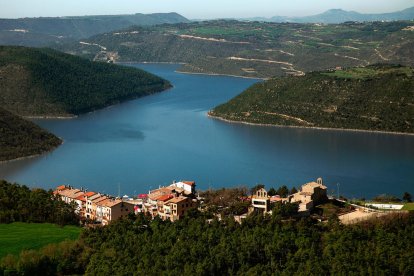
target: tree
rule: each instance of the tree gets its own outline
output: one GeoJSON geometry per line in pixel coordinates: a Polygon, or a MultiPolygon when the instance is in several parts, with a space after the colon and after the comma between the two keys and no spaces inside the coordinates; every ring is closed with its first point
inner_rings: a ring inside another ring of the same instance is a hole
{"type": "Polygon", "coordinates": [[[404,192],[403,197],[403,201],[408,202],[412,202],[412,197],[410,193],[406,192],[404,192]]]}
{"type": "Polygon", "coordinates": [[[277,192],[273,187],[269,189],[268,194],[269,196],[273,196],[277,194],[277,192]]]}
{"type": "Polygon", "coordinates": [[[297,187],[292,187],[290,191],[290,194],[294,194],[298,192],[299,191],[295,188],[297,187]]]}
{"type": "Polygon", "coordinates": [[[286,197],[289,193],[289,191],[286,185],[284,185],[278,188],[280,189],[277,190],[277,194],[281,196],[282,197],[286,197]]]}

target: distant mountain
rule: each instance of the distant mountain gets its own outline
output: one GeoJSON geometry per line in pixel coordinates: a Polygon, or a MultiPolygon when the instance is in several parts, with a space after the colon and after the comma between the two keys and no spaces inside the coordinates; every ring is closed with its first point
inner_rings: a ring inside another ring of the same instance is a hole
{"type": "Polygon", "coordinates": [[[129,15],[113,15],[91,16],[67,17],[49,17],[31,18],[9,19],[0,19],[0,45],[40,46],[49,45],[55,43],[60,43],[89,37],[101,33],[109,32],[129,27],[135,25],[154,25],[168,23],[184,23],[190,21],[177,13],[167,13],[141,14],[140,13],[129,15]]]}
{"type": "Polygon", "coordinates": [[[250,18],[246,20],[251,20],[272,22],[276,22],[280,23],[284,22],[301,23],[315,23],[336,24],[343,23],[349,21],[363,22],[368,21],[385,21],[408,20],[414,20],[414,7],[403,10],[391,13],[377,14],[364,14],[353,11],[345,11],[341,9],[332,9],[320,14],[311,16],[300,17],[296,17],[276,16],[269,18],[260,17],[250,18]]]}
{"type": "Polygon", "coordinates": [[[139,69],[106,63],[93,62],[79,57],[61,53],[50,49],[38,49],[13,46],[0,46],[0,107],[19,115],[28,116],[62,116],[75,115],[91,111],[126,100],[136,98],[165,90],[171,86],[169,82],[154,75],[139,69]]]}
{"type": "Polygon", "coordinates": [[[10,160],[27,156],[40,154],[51,150],[61,144],[61,140],[52,134],[47,132],[33,123],[24,119],[23,119],[0,107],[0,161],[10,160]]]}
{"type": "Polygon", "coordinates": [[[253,85],[244,92],[226,103],[215,108],[210,115],[227,120],[261,124],[350,129],[414,133],[414,69],[409,67],[386,65],[373,65],[369,66],[309,73],[303,76],[277,78],[253,85]]]}

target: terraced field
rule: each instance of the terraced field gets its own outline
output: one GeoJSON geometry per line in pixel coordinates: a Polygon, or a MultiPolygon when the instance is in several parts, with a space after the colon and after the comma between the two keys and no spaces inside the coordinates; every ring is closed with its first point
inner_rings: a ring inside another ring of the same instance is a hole
{"type": "Polygon", "coordinates": [[[307,72],[342,67],[364,66],[376,63],[390,63],[414,66],[414,21],[329,24],[308,24],[249,22],[219,20],[184,24],[163,25],[152,27],[134,27],[126,30],[98,35],[91,38],[59,47],[63,51],[97,60],[128,62],[132,61],[145,62],[178,62],[187,63],[179,70],[185,72],[228,74],[249,77],[269,78],[273,76],[292,75],[302,75],[307,72]]]}

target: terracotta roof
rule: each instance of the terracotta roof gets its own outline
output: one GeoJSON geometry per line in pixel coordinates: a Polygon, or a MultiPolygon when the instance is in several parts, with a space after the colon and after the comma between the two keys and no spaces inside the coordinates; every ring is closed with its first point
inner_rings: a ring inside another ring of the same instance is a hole
{"type": "Polygon", "coordinates": [[[195,181],[181,181],[184,183],[188,185],[193,186],[195,185],[195,181]]]}
{"type": "Polygon", "coordinates": [[[75,199],[80,200],[86,202],[86,199],[84,195],[81,195],[79,196],[75,199]]]}
{"type": "Polygon", "coordinates": [[[172,198],[174,196],[170,194],[166,194],[168,195],[163,195],[157,198],[156,200],[158,201],[162,201],[164,202],[172,198]]]}
{"type": "Polygon", "coordinates": [[[120,203],[122,203],[122,200],[116,199],[118,200],[114,200],[110,199],[111,200],[108,200],[104,202],[103,203],[102,205],[106,207],[112,207],[120,203]]]}
{"type": "Polygon", "coordinates": [[[173,198],[167,202],[169,203],[173,203],[175,204],[180,202],[183,201],[187,200],[187,197],[180,196],[178,197],[173,198]]]}
{"type": "Polygon", "coordinates": [[[96,194],[95,194],[89,197],[88,200],[93,201],[93,200],[98,198],[102,196],[102,195],[98,193],[96,194]]]}
{"type": "Polygon", "coordinates": [[[62,190],[67,189],[66,185],[61,185],[57,187],[56,190],[62,190]]]}
{"type": "Polygon", "coordinates": [[[89,197],[94,195],[96,193],[91,191],[90,192],[86,192],[85,195],[85,196],[89,197]]]}
{"type": "Polygon", "coordinates": [[[108,198],[109,197],[103,196],[96,198],[92,200],[93,203],[98,204],[98,203],[103,201],[104,200],[108,198]]]}

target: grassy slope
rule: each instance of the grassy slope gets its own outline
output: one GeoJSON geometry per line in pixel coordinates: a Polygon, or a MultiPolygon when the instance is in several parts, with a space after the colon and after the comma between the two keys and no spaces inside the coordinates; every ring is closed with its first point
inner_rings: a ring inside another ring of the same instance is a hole
{"type": "Polygon", "coordinates": [[[414,203],[406,203],[402,209],[402,210],[413,211],[414,211],[414,203]]]}
{"type": "Polygon", "coordinates": [[[181,70],[191,72],[230,74],[251,77],[272,77],[333,68],[340,66],[344,67],[363,66],[380,62],[398,63],[414,66],[414,32],[404,29],[414,24],[410,21],[362,23],[333,25],[303,24],[285,24],[254,22],[245,22],[217,20],[218,21],[197,22],[186,24],[165,25],[146,28],[142,27],[134,27],[119,33],[109,33],[95,36],[85,40],[91,43],[96,43],[107,48],[105,54],[98,46],[75,43],[62,46],[61,50],[94,59],[100,51],[104,60],[109,52],[117,53],[120,61],[186,62],[181,70]],[[228,59],[229,57],[237,57],[245,60],[228,59]]]}
{"type": "Polygon", "coordinates": [[[61,144],[61,140],[52,134],[47,132],[31,122],[23,119],[1,108],[0,109],[0,161],[9,160],[26,156],[34,155],[49,151],[61,144]]]}
{"type": "Polygon", "coordinates": [[[17,222],[19,223],[5,224],[0,224],[0,258],[5,256],[8,254],[12,254],[16,255],[24,249],[39,249],[48,244],[53,243],[57,243],[67,239],[74,240],[78,238],[81,230],[81,228],[74,226],[69,226],[61,227],[53,224],[45,223],[41,224],[23,223],[17,222]]]}
{"type": "Polygon", "coordinates": [[[57,52],[53,50],[6,46],[0,46],[0,98],[0,106],[21,115],[60,115],[79,114],[97,109],[126,100],[147,95],[164,90],[170,86],[169,82],[142,70],[104,63],[98,63],[74,56],[57,52]]]}
{"type": "Polygon", "coordinates": [[[226,103],[215,108],[210,114],[234,121],[243,121],[252,123],[299,126],[371,130],[399,132],[414,133],[414,69],[405,67],[376,65],[365,68],[356,68],[331,72],[314,72],[301,77],[289,77],[274,79],[254,85],[238,96],[226,103]]]}

